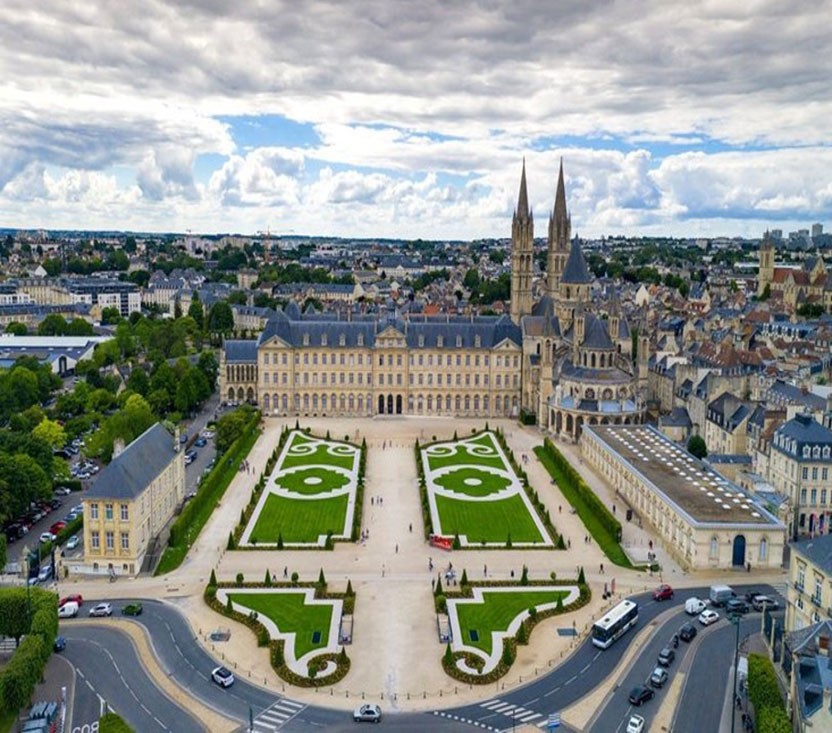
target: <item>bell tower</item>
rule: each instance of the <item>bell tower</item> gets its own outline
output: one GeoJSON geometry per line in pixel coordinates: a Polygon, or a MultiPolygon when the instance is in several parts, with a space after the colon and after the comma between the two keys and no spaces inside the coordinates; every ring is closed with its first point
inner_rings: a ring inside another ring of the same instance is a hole
{"type": "Polygon", "coordinates": [[[759,267],[757,296],[761,297],[768,285],[770,289],[774,274],[774,256],[775,252],[774,243],[771,238],[768,231],[766,231],[763,238],[759,251],[759,267]]]}
{"type": "Polygon", "coordinates": [[[533,214],[529,209],[524,158],[517,207],[514,213],[512,223],[510,313],[512,321],[519,324],[521,317],[532,312],[532,286],[534,253],[533,248],[534,235],[533,214]]]}
{"type": "Polygon", "coordinates": [[[547,295],[554,300],[557,296],[560,282],[570,250],[571,230],[571,219],[567,211],[562,159],[561,158],[554,207],[549,219],[547,261],[547,295]]]}

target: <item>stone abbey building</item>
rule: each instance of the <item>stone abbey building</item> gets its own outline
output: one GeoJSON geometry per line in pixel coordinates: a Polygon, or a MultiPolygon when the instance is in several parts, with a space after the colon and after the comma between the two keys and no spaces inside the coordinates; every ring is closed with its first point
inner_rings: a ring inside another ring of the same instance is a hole
{"type": "Polygon", "coordinates": [[[578,239],[572,239],[561,164],[554,207],[549,219],[546,275],[543,283],[534,283],[534,221],[529,207],[524,163],[517,206],[512,223],[510,316],[341,315],[334,313],[302,313],[295,303],[273,314],[257,340],[226,340],[221,358],[220,387],[223,400],[256,403],[265,414],[361,416],[396,414],[433,416],[516,417],[523,413],[535,416],[539,427],[576,441],[584,424],[640,424],[644,414],[631,357],[632,345],[630,329],[614,301],[601,313],[592,308],[591,293],[592,280],[578,239]]]}

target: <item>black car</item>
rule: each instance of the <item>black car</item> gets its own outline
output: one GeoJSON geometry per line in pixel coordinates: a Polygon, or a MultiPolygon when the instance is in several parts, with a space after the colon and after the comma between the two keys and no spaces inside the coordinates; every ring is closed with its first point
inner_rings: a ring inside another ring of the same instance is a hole
{"type": "Polygon", "coordinates": [[[66,639],[62,636],[57,636],[53,644],[53,648],[55,652],[60,652],[66,649],[66,639]]]}
{"type": "Polygon", "coordinates": [[[653,689],[644,685],[639,685],[631,690],[628,697],[629,702],[633,705],[640,706],[645,702],[653,698],[655,693],[653,689]]]}
{"type": "Polygon", "coordinates": [[[747,603],[751,604],[754,602],[755,598],[763,594],[757,591],[750,591],[745,594],[745,599],[747,603]]]}
{"type": "Polygon", "coordinates": [[[664,667],[668,667],[672,663],[675,658],[675,653],[673,649],[669,647],[664,647],[660,652],[658,656],[658,664],[664,667]]]}
{"type": "Polygon", "coordinates": [[[685,623],[680,629],[678,633],[680,639],[686,642],[690,642],[694,639],[697,634],[696,627],[689,623],[685,623]]]}
{"type": "Polygon", "coordinates": [[[749,608],[748,604],[743,599],[737,598],[732,598],[727,601],[725,605],[726,613],[729,614],[745,614],[748,612],[749,608]]]}

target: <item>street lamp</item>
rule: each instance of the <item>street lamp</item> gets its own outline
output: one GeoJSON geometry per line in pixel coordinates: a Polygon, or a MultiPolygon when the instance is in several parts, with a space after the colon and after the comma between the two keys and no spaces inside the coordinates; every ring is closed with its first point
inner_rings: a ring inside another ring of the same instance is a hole
{"type": "Polygon", "coordinates": [[[737,613],[733,613],[728,616],[730,623],[734,624],[736,628],[734,665],[733,682],[733,695],[731,707],[732,711],[730,732],[734,733],[735,729],[735,717],[738,697],[737,692],[738,662],[739,637],[740,633],[740,624],[742,619],[742,615],[737,613]]]}

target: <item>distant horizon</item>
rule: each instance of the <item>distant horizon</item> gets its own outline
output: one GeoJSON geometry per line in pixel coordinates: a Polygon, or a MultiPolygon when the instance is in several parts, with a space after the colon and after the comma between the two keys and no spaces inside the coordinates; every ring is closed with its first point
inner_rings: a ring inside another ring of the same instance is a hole
{"type": "Polygon", "coordinates": [[[325,237],[471,241],[508,237],[524,160],[538,237],[544,235],[562,159],[573,232],[588,240],[602,237],[753,238],[774,227],[789,231],[832,219],[832,94],[832,44],[825,3],[803,4],[797,13],[779,3],[759,2],[750,7],[670,1],[659,4],[594,0],[551,7],[532,0],[428,0],[413,4],[386,0],[286,2],[184,3],[165,0],[47,4],[7,0],[0,38],[0,221],[20,223],[20,229],[209,233],[279,231],[325,237]]]}

